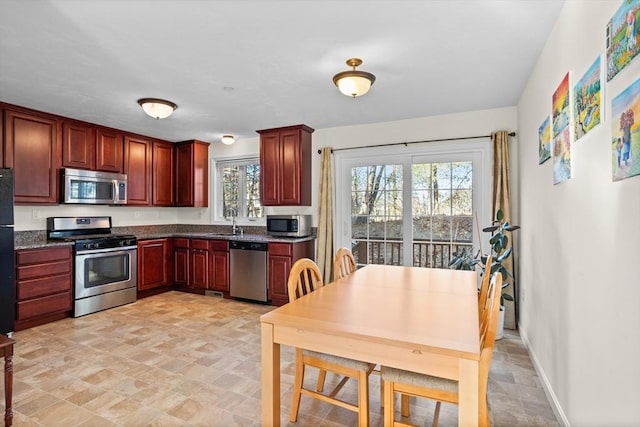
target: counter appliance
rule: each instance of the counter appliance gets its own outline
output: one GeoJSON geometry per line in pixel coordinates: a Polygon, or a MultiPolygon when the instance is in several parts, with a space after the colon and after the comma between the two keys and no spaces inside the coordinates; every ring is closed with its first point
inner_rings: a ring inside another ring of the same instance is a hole
{"type": "Polygon", "coordinates": [[[267,225],[267,231],[269,235],[281,237],[305,237],[311,235],[311,215],[267,215],[266,223],[267,225]]]}

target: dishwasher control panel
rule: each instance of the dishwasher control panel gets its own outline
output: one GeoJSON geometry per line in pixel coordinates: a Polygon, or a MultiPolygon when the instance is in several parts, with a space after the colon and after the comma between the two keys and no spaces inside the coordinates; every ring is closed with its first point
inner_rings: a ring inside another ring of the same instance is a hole
{"type": "Polygon", "coordinates": [[[268,247],[268,243],[264,242],[237,241],[232,240],[229,244],[230,249],[248,250],[261,251],[267,251],[268,247]]]}

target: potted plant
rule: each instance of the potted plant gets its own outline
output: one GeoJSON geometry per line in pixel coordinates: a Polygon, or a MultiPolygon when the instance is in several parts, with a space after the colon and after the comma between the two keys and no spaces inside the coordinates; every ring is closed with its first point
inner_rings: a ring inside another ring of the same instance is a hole
{"type": "MultiPolygon", "coordinates": [[[[493,259],[490,269],[491,274],[498,272],[502,275],[503,282],[502,289],[506,288],[510,283],[513,278],[513,274],[504,264],[512,254],[512,247],[507,233],[521,228],[515,225],[511,225],[505,220],[503,210],[498,210],[491,226],[483,228],[482,231],[492,233],[489,242],[493,259]]],[[[449,263],[449,267],[453,269],[466,270],[473,270],[478,266],[484,270],[488,255],[482,255],[480,250],[474,255],[472,249],[468,248],[454,255],[449,263]]],[[[513,297],[502,291],[500,302],[500,315],[496,339],[501,339],[503,335],[504,313],[504,307],[505,301],[514,301],[513,297]]]]}

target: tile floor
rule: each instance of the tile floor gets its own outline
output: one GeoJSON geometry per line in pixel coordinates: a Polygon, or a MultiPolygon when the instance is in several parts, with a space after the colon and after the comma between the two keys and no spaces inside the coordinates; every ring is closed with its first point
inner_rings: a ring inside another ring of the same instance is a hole
{"type": "MultiPolygon", "coordinates": [[[[141,300],[129,305],[75,319],[67,319],[16,333],[14,337],[17,341],[14,359],[14,426],[47,426],[260,426],[260,316],[272,307],[178,292],[169,292],[141,300]]],[[[518,334],[508,332],[498,343],[491,370],[489,389],[489,402],[494,426],[559,426],[518,334]]],[[[356,426],[356,416],[352,412],[303,396],[298,426],[356,426]]],[[[291,348],[282,347],[282,421],[287,425],[294,366],[294,353],[291,348]]],[[[379,391],[379,377],[372,375],[370,381],[371,426],[382,426],[379,391]]],[[[411,421],[430,426],[433,402],[412,400],[411,421]]],[[[444,404],[440,419],[440,426],[456,426],[457,406],[444,404]]],[[[351,380],[341,393],[348,399],[357,393],[351,380]]],[[[337,379],[328,374],[327,387],[337,379]]],[[[0,409],[4,412],[4,396],[0,395],[0,409]]]]}

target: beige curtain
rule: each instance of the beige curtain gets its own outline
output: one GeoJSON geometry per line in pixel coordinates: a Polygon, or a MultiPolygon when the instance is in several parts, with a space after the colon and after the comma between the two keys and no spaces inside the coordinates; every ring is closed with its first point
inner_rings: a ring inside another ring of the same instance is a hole
{"type": "Polygon", "coordinates": [[[333,206],[334,194],[334,177],[332,155],[332,147],[324,147],[321,151],[321,174],[320,189],[319,212],[317,235],[316,262],[322,274],[325,283],[329,283],[334,278],[332,273],[334,248],[333,237],[333,222],[334,210],[333,206]]]}
{"type": "MultiPolygon", "coordinates": [[[[502,210],[506,221],[511,222],[511,200],[510,177],[509,150],[509,131],[498,131],[491,134],[493,144],[493,181],[492,220],[498,210],[502,210]]],[[[514,304],[506,302],[505,307],[505,328],[515,329],[516,326],[514,304]]],[[[513,274],[513,256],[504,262],[504,266],[513,274]]],[[[510,283],[508,287],[502,291],[513,296],[513,283],[510,283]]],[[[513,242],[511,233],[507,233],[511,244],[513,242]]]]}

